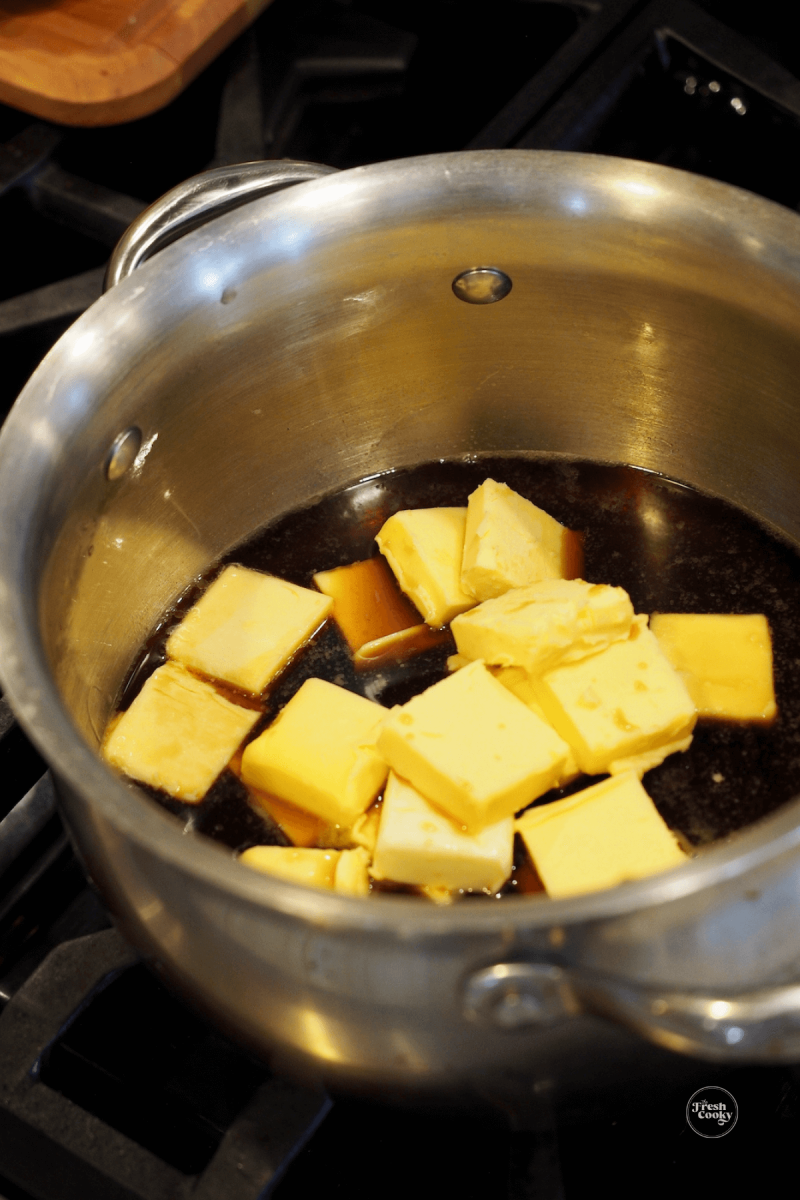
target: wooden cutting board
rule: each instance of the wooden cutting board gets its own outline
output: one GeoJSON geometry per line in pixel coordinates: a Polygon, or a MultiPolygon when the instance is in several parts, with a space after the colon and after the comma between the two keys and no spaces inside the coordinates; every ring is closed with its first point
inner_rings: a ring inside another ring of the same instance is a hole
{"type": "Polygon", "coordinates": [[[56,123],[82,126],[113,125],[147,115],[169,102],[244,29],[258,16],[271,0],[0,0],[0,101],[56,123]]]}

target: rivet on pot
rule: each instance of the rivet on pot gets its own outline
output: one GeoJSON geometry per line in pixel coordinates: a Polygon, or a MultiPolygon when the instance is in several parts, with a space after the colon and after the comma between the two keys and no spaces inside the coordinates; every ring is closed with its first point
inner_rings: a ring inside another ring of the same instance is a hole
{"type": "Polygon", "coordinates": [[[141,430],[137,426],[133,426],[118,435],[112,444],[106,463],[106,476],[109,481],[114,481],[122,477],[134,462],[141,446],[142,438],[141,430]]]}
{"type": "Polygon", "coordinates": [[[512,287],[512,281],[503,271],[493,267],[481,267],[465,270],[453,279],[452,288],[456,297],[470,304],[490,304],[501,300],[508,295],[512,287]]]}
{"type": "Polygon", "coordinates": [[[464,1014],[467,1019],[481,1022],[505,1029],[514,1029],[529,1026],[550,1024],[578,1011],[578,1005],[572,993],[565,970],[553,964],[541,963],[507,963],[479,970],[468,979],[464,991],[464,1014]]]}

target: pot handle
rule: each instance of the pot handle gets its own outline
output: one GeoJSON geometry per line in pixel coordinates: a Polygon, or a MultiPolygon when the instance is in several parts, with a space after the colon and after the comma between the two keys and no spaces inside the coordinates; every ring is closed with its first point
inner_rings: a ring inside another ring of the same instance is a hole
{"type": "Polygon", "coordinates": [[[513,963],[493,965],[470,976],[463,996],[465,1017],[503,1029],[547,1026],[568,1017],[583,1014],[602,1016],[617,1021],[657,1044],[674,1051],[720,1062],[797,1062],[800,1057],[800,984],[795,983],[721,996],[637,986],[587,972],[545,963],[513,963]]]}
{"type": "Polygon", "coordinates": [[[295,184],[334,174],[337,169],[321,164],[296,162],[287,160],[264,160],[214,168],[194,176],[170,190],[148,207],[133,221],[117,244],[110,259],[104,282],[104,292],[129,276],[150,257],[165,246],[210,220],[253,200],[295,184]]]}

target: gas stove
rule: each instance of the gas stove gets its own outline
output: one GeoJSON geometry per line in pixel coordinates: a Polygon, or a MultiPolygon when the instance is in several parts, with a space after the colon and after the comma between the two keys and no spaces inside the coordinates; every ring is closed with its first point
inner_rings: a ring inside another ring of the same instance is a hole
{"type": "MultiPolygon", "coordinates": [[[[209,167],[261,158],[313,160],[343,169],[380,160],[468,148],[551,148],[639,158],[711,176],[798,210],[800,206],[800,54],[785,4],[679,0],[504,0],[466,5],[450,0],[276,0],[166,107],[121,126],[67,128],[0,105],[0,208],[20,250],[0,272],[0,416],[51,345],[100,294],[108,253],[134,216],[170,187],[209,167]]],[[[661,1075],[617,1112],[564,1109],[553,1096],[467,1098],[461,1112],[389,1105],[386,1096],[337,1097],[283,1080],[188,1009],[121,938],[77,862],[59,816],[46,766],[0,696],[0,1200],[208,1198],[296,1200],[323,1186],[358,1198],[375,1193],[581,1200],[605,1176],[624,1195],[650,1185],[634,1168],[645,1157],[663,1189],[741,1187],[755,1155],[762,1182],[765,1163],[787,1162],[800,1128],[800,1073],[792,1067],[724,1068],[697,1063],[697,1086],[725,1086],[739,1103],[738,1127],[722,1140],[699,1139],[686,1123],[687,1088],[661,1075]]]]}

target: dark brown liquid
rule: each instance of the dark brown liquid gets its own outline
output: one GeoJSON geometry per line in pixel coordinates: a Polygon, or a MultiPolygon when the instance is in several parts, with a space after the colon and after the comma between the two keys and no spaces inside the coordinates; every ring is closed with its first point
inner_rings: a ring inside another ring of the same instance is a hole
{"type": "MultiPolygon", "coordinates": [[[[583,537],[584,579],[625,587],[637,612],[765,613],[772,631],[778,718],[768,727],[701,720],[688,753],[672,755],[642,781],[668,824],[694,845],[701,846],[744,827],[800,793],[800,557],[795,547],[775,537],[744,511],[641,469],[560,460],[485,457],[475,461],[434,463],[365,480],[280,519],[237,548],[225,559],[311,587],[313,573],[367,558],[376,552],[374,537],[386,519],[399,509],[466,504],[469,494],[488,477],[506,483],[583,537]]],[[[330,621],[269,689],[255,737],[310,676],[319,676],[387,706],[403,702],[446,675],[446,659],[454,648],[450,642],[403,661],[357,671],[344,639],[330,621]]],[[[286,843],[281,831],[252,809],[243,785],[226,771],[199,806],[185,805],[145,788],[191,827],[239,851],[258,843],[286,843]]],[[[121,705],[125,708],[162,657],[166,637],[214,571],[163,619],[131,672],[121,705]]],[[[588,785],[585,776],[565,790],[552,791],[536,803],[543,803],[588,785]]],[[[505,891],[529,890],[520,864],[505,891]]]]}

